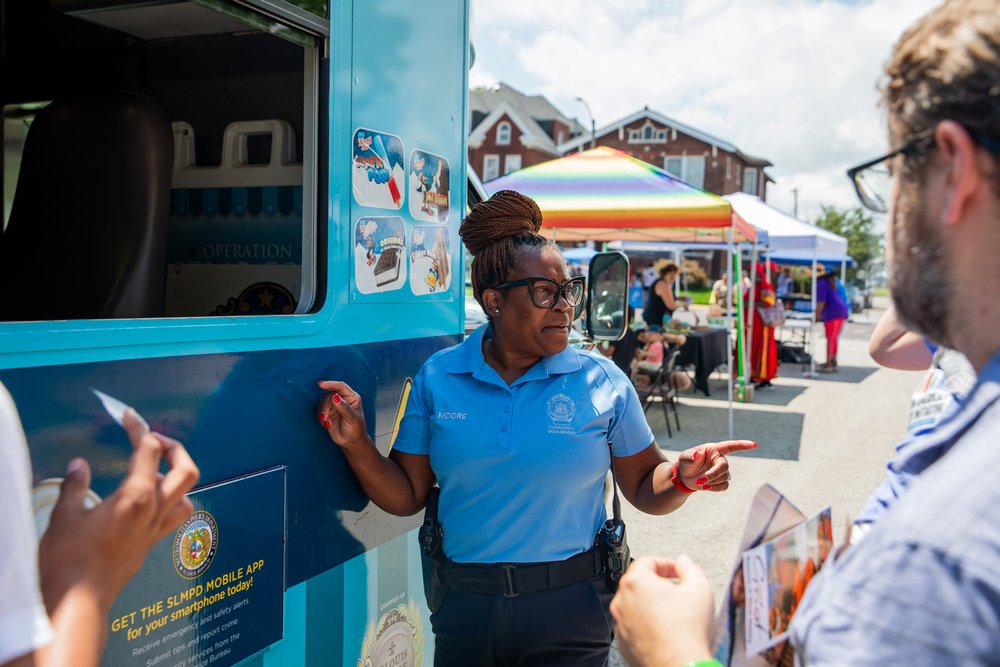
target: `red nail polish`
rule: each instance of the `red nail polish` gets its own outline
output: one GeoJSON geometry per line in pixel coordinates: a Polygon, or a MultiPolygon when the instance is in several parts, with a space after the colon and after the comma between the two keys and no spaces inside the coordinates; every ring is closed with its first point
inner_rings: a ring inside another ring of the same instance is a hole
{"type": "Polygon", "coordinates": [[[758,444],[755,440],[753,443],[753,447],[756,448],[758,447],[758,444]]]}
{"type": "Polygon", "coordinates": [[[319,420],[322,422],[327,420],[327,415],[325,412],[321,412],[319,416],[319,420]]]}
{"type": "Polygon", "coordinates": [[[693,458],[697,458],[699,456],[700,452],[700,450],[696,450],[692,455],[693,458]]]}
{"type": "Polygon", "coordinates": [[[704,485],[707,481],[707,477],[703,477],[696,480],[696,485],[704,485]]]}
{"type": "Polygon", "coordinates": [[[328,430],[331,428],[331,422],[329,421],[323,421],[322,424],[323,427],[328,430]]]}
{"type": "Polygon", "coordinates": [[[706,490],[713,488],[711,485],[704,485],[702,488],[706,490]]]}
{"type": "Polygon", "coordinates": [[[333,399],[334,404],[338,404],[341,402],[341,398],[338,394],[334,394],[333,399]]]}

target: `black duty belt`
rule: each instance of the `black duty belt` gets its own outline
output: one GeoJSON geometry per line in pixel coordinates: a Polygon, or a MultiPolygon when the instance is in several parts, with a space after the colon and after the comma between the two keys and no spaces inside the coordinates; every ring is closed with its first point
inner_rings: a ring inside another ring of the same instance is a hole
{"type": "Polygon", "coordinates": [[[602,560],[598,550],[594,548],[562,561],[514,564],[477,564],[449,563],[442,572],[449,588],[459,591],[515,597],[521,594],[543,591],[565,586],[595,577],[603,572],[602,560]]]}

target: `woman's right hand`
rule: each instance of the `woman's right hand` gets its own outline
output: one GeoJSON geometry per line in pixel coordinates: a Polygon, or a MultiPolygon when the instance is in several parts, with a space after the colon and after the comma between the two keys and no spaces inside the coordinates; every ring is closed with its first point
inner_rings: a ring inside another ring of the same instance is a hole
{"type": "Polygon", "coordinates": [[[335,443],[344,448],[350,448],[361,444],[368,438],[360,395],[342,381],[318,381],[319,387],[327,392],[318,407],[317,415],[320,423],[335,443]]]}

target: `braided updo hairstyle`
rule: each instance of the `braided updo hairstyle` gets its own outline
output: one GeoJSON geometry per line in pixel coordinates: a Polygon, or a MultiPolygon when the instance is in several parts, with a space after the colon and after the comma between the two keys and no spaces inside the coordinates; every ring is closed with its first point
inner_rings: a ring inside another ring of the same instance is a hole
{"type": "Polygon", "coordinates": [[[492,319],[482,298],[483,291],[507,281],[510,273],[521,261],[524,249],[549,247],[550,242],[538,233],[542,223],[542,213],[535,201],[529,197],[511,190],[503,190],[475,206],[461,224],[459,233],[467,250],[474,257],[471,268],[471,277],[474,297],[492,319]]]}

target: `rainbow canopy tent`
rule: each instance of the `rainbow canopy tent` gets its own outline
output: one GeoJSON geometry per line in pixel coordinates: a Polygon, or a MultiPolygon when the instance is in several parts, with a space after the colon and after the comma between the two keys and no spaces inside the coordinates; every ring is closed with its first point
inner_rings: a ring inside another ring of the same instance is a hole
{"type": "Polygon", "coordinates": [[[551,230],[558,241],[593,240],[700,242],[727,242],[731,227],[735,242],[752,242],[757,235],[753,226],[733,217],[730,205],[722,198],[690,186],[663,170],[607,146],[593,149],[529,167],[483,184],[491,194],[506,189],[518,191],[535,199],[543,213],[543,230],[551,230]]]}

